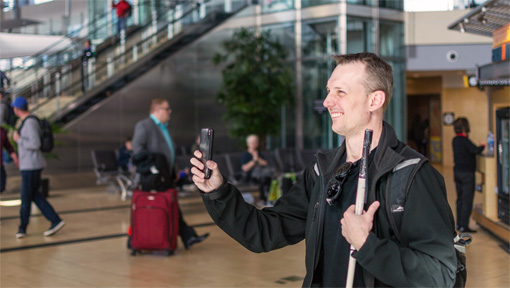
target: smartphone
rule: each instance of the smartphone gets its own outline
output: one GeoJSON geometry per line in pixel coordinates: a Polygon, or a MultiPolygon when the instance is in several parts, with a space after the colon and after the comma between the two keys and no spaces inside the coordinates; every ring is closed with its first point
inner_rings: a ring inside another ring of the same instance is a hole
{"type": "Polygon", "coordinates": [[[203,165],[204,163],[205,168],[203,172],[205,173],[205,179],[209,179],[211,175],[211,171],[210,169],[206,167],[206,161],[211,160],[212,160],[213,150],[214,130],[211,128],[203,128],[202,130],[201,128],[200,141],[200,147],[199,147],[202,154],[202,158],[201,158],[203,165]]]}

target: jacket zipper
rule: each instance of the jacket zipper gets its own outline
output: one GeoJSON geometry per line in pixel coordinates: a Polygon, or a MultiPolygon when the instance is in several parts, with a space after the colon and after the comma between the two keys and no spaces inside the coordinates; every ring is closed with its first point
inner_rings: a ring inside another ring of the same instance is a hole
{"type": "Polygon", "coordinates": [[[314,207],[313,218],[312,222],[313,221],[314,222],[316,218],[316,213],[319,206],[319,201],[317,201],[314,207]]]}
{"type": "MultiPolygon", "coordinates": [[[[320,204],[323,194],[323,189],[324,189],[322,181],[323,175],[319,161],[318,156],[316,153],[316,162],[318,166],[319,174],[318,180],[319,180],[320,189],[319,194],[319,198],[314,206],[313,222],[314,222],[318,211],[318,220],[320,220],[321,214],[321,208],[320,204]]],[[[319,246],[322,237],[321,232],[321,225],[320,221],[316,223],[317,229],[316,241],[315,246],[312,265],[313,271],[311,271],[312,275],[311,276],[311,281],[313,281],[315,269],[317,264],[318,258],[319,253],[320,255],[319,246]]]]}

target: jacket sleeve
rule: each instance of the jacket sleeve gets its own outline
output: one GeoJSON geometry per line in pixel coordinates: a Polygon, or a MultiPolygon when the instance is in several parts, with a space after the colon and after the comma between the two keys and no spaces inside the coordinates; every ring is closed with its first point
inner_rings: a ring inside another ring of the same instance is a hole
{"type": "Polygon", "coordinates": [[[296,183],[286,195],[282,197],[275,203],[274,207],[266,208],[260,210],[253,206],[245,202],[241,194],[237,188],[231,184],[225,182],[221,187],[216,190],[209,193],[201,193],[203,200],[208,211],[212,218],[219,227],[230,236],[250,251],[259,253],[273,250],[281,248],[287,245],[295,244],[304,239],[305,233],[309,202],[309,197],[307,192],[310,186],[311,177],[303,176],[301,180],[296,183]]]}
{"type": "Polygon", "coordinates": [[[142,121],[136,124],[133,137],[132,139],[132,143],[133,155],[137,155],[138,154],[144,150],[147,150],[147,132],[144,126],[142,121]]]}
{"type": "Polygon", "coordinates": [[[482,146],[476,146],[472,141],[468,140],[467,143],[467,148],[469,152],[470,153],[474,155],[480,154],[484,149],[486,147],[482,146]]]}
{"type": "Polygon", "coordinates": [[[20,137],[17,143],[19,147],[22,147],[27,150],[39,150],[41,146],[41,141],[40,136],[41,132],[39,122],[35,119],[31,118],[26,120],[23,125],[20,137]]]}
{"type": "Polygon", "coordinates": [[[6,130],[5,131],[2,127],[1,132],[1,140],[3,144],[3,148],[5,148],[8,152],[10,154],[15,152],[15,151],[9,140],[6,130]]]}
{"type": "MultiPolygon", "coordinates": [[[[370,232],[367,240],[360,250],[353,254],[362,267],[372,274],[375,278],[390,286],[399,287],[452,287],[455,281],[456,263],[456,256],[453,244],[453,237],[451,211],[446,198],[446,190],[442,176],[433,168],[429,164],[425,164],[419,171],[412,182],[406,201],[400,232],[402,241],[401,245],[388,239],[379,239],[374,232],[370,232]]],[[[377,213],[384,213],[381,205],[377,213]]],[[[380,214],[375,217],[385,217],[380,214]]]]}

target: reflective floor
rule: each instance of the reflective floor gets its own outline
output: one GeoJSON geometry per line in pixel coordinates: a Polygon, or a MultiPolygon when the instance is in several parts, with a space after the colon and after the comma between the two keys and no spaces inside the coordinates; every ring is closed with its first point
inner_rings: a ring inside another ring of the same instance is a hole
{"type": "MultiPolygon", "coordinates": [[[[0,206],[0,287],[300,287],[305,272],[304,261],[304,242],[268,253],[260,254],[251,253],[238,244],[213,224],[197,193],[189,193],[179,200],[187,223],[195,226],[199,234],[208,232],[212,235],[205,241],[186,251],[180,242],[175,255],[168,257],[162,254],[147,254],[132,256],[126,246],[126,233],[130,217],[129,202],[124,202],[106,186],[91,186],[86,188],[79,188],[51,191],[50,201],[67,224],[62,230],[52,237],[45,237],[41,234],[49,227],[49,222],[37,212],[31,217],[26,238],[17,240],[15,236],[19,222],[18,216],[19,206],[0,206]]],[[[467,252],[468,264],[468,287],[510,287],[510,256],[501,246],[501,242],[480,228],[467,252]]],[[[455,193],[451,169],[444,169],[450,204],[455,202],[455,193]]],[[[16,199],[17,193],[10,193],[0,196],[2,202],[16,199]]],[[[476,194],[475,203],[481,202],[481,193],[476,194]]],[[[478,228],[477,224],[472,222],[471,227],[478,228]]]]}

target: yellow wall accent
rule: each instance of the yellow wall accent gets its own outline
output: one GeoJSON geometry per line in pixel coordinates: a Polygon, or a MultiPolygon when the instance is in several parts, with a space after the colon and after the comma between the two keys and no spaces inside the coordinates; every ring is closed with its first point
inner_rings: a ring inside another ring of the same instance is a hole
{"type": "Polygon", "coordinates": [[[424,77],[416,78],[408,77],[406,81],[407,81],[406,86],[406,91],[407,95],[416,95],[437,94],[441,94],[442,88],[442,82],[441,77],[424,77]]]}

